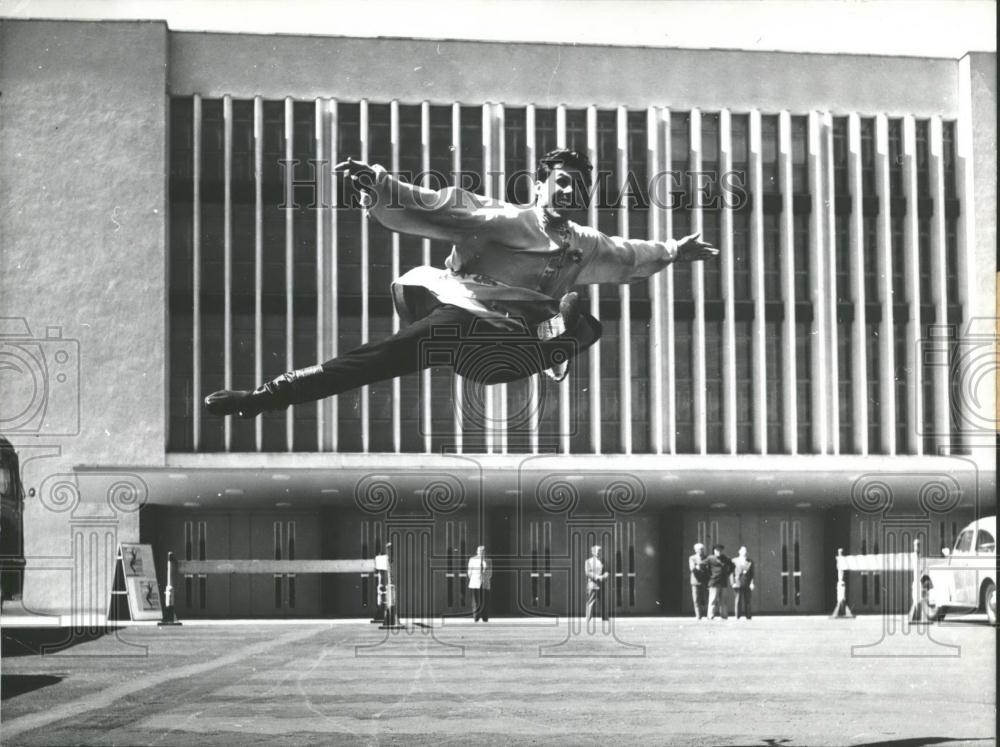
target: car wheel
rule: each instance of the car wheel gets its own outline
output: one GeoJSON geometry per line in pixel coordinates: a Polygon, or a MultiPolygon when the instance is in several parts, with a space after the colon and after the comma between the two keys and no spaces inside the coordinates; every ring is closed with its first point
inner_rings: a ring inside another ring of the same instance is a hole
{"type": "Polygon", "coordinates": [[[983,598],[985,610],[989,624],[993,625],[997,624],[996,589],[996,585],[992,582],[988,582],[983,593],[983,598]]]}

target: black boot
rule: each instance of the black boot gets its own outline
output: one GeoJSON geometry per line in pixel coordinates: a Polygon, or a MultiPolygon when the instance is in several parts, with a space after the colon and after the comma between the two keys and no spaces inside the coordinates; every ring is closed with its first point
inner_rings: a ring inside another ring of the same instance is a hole
{"type": "Polygon", "coordinates": [[[221,416],[236,415],[245,419],[253,418],[264,412],[284,410],[291,405],[317,400],[324,395],[315,393],[318,389],[315,385],[324,373],[322,366],[317,365],[307,368],[290,371],[266,383],[252,391],[240,390],[221,390],[208,395],[204,401],[206,409],[211,414],[221,416]]]}

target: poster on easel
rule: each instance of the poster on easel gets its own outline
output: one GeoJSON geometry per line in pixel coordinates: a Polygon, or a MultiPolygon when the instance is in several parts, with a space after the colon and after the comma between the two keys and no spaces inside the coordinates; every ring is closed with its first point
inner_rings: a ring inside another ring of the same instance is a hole
{"type": "Polygon", "coordinates": [[[160,592],[153,560],[151,545],[128,543],[120,543],[116,554],[114,579],[108,609],[108,623],[145,620],[158,622],[162,617],[160,592]]]}

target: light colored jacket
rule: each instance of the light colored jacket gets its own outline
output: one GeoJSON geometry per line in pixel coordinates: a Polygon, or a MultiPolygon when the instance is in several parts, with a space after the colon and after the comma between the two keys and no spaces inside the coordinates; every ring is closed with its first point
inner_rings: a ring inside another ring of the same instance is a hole
{"type": "Polygon", "coordinates": [[[457,189],[430,190],[401,181],[377,164],[370,214],[384,226],[395,231],[453,243],[453,249],[443,269],[421,266],[409,271],[393,283],[392,296],[401,320],[405,325],[425,315],[437,302],[456,305],[498,324],[518,310],[528,323],[538,323],[555,312],[554,302],[575,285],[601,283],[626,283],[651,276],[673,262],[677,255],[676,241],[646,241],[607,236],[596,229],[567,221],[555,227],[548,223],[540,207],[518,206],[457,189]]]}
{"type": "Polygon", "coordinates": [[[490,588],[492,573],[492,562],[486,557],[481,558],[477,555],[470,558],[468,565],[468,588],[472,589],[476,589],[480,588],[489,590],[490,588]]]}
{"type": "Polygon", "coordinates": [[[743,559],[738,556],[733,560],[733,570],[731,578],[732,588],[749,588],[754,578],[754,569],[753,562],[750,558],[743,559]]]}
{"type": "Polygon", "coordinates": [[[587,577],[587,590],[589,591],[601,589],[604,581],[603,575],[604,571],[604,566],[601,560],[592,556],[587,559],[585,566],[585,573],[587,577]]]}
{"type": "Polygon", "coordinates": [[[696,553],[689,556],[690,584],[694,586],[699,586],[707,583],[709,576],[709,571],[706,562],[707,558],[696,553]]]}

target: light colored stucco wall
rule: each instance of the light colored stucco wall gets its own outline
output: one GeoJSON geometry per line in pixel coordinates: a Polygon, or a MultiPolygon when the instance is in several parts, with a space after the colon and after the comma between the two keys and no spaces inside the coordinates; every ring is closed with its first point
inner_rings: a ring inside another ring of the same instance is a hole
{"type": "MultiPolygon", "coordinates": [[[[46,338],[47,328],[61,328],[62,341],[47,339],[30,349],[47,359],[42,374],[50,406],[42,419],[12,429],[9,416],[6,435],[22,455],[26,499],[24,517],[26,557],[25,606],[46,611],[105,605],[100,589],[85,593],[74,577],[99,586],[110,567],[107,544],[138,539],[138,515],[108,491],[126,476],[84,479],[72,472],[75,464],[162,464],[165,450],[166,303],[165,280],[167,32],[164,23],[94,23],[5,21],[0,24],[0,318],[24,318],[34,338],[46,338]],[[61,348],[69,357],[61,369],[55,355],[61,348]]],[[[24,392],[5,392],[6,407],[24,392]]],[[[33,341],[7,341],[24,351],[33,341]]]]}
{"type": "Polygon", "coordinates": [[[995,477],[997,416],[996,402],[998,373],[996,300],[997,242],[996,226],[997,206],[996,176],[997,172],[997,84],[996,55],[991,53],[975,53],[964,56],[959,62],[956,86],[959,94],[959,106],[957,179],[965,194],[959,224],[959,241],[964,247],[959,259],[964,265],[965,282],[960,289],[967,321],[960,333],[964,336],[956,388],[965,443],[983,470],[991,470],[995,477]]]}

